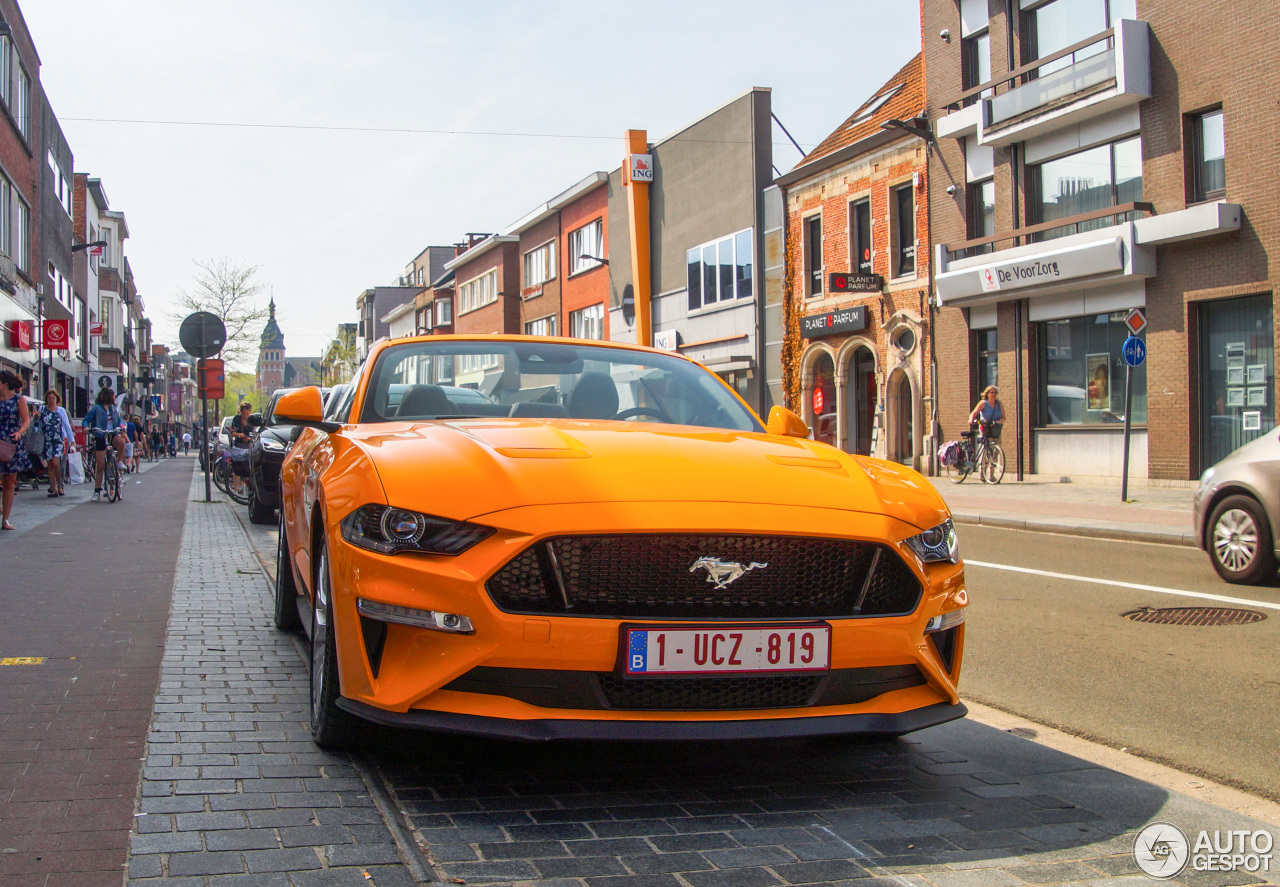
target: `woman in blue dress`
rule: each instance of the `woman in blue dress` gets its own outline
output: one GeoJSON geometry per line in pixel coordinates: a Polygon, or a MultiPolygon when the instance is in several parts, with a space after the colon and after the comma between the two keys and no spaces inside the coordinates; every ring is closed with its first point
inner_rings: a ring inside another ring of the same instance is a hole
{"type": "Polygon", "coordinates": [[[0,371],[0,440],[14,444],[15,448],[13,456],[8,461],[0,461],[0,498],[2,502],[3,518],[0,529],[7,530],[15,529],[9,521],[18,474],[29,469],[30,464],[22,442],[30,424],[30,417],[25,400],[21,395],[22,380],[10,370],[0,371]]]}
{"type": "Polygon", "coordinates": [[[49,481],[49,498],[65,495],[62,473],[62,457],[66,453],[71,434],[69,420],[60,404],[60,396],[55,389],[49,389],[45,395],[45,403],[37,413],[37,422],[44,437],[44,449],[41,455],[46,465],[49,481]]]}

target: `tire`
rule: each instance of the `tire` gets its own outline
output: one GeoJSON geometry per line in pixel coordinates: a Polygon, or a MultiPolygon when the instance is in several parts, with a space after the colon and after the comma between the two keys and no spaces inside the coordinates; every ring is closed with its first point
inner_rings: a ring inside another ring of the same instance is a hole
{"type": "Polygon", "coordinates": [[[251,480],[248,485],[248,515],[251,523],[264,525],[274,523],[275,509],[260,502],[256,494],[256,486],[251,480]]]}
{"type": "Polygon", "coordinates": [[[213,482],[217,489],[225,494],[227,493],[227,467],[226,462],[214,462],[211,474],[213,482]]]}
{"type": "Polygon", "coordinates": [[[1234,495],[1226,498],[1215,507],[1209,522],[1206,534],[1206,542],[1212,564],[1220,577],[1229,582],[1239,584],[1259,584],[1274,577],[1277,569],[1272,532],[1265,513],[1257,501],[1247,495],[1234,495]]]}
{"type": "Polygon", "coordinates": [[[103,488],[109,502],[115,502],[119,500],[121,495],[121,483],[120,470],[113,453],[108,452],[106,463],[104,467],[103,488]]]}
{"type": "Polygon", "coordinates": [[[1005,457],[1002,449],[996,444],[989,444],[983,456],[983,462],[979,474],[984,483],[999,484],[1005,471],[1005,457]]]}
{"type": "Polygon", "coordinates": [[[957,484],[962,483],[966,478],[970,472],[970,463],[966,453],[962,453],[959,464],[946,463],[946,473],[950,482],[957,484]]]}
{"type": "Polygon", "coordinates": [[[277,628],[284,631],[295,631],[303,627],[297,606],[298,591],[291,562],[288,556],[288,548],[286,532],[282,513],[279,528],[275,570],[276,579],[274,597],[274,623],[277,628]]]}
{"type": "Polygon", "coordinates": [[[325,548],[321,546],[318,557],[312,612],[312,629],[310,647],[310,726],[313,740],[317,746],[327,750],[340,750],[349,746],[354,738],[358,722],[353,716],[339,708],[337,704],[340,692],[336,645],[332,615],[332,591],[328,556],[325,548]]]}

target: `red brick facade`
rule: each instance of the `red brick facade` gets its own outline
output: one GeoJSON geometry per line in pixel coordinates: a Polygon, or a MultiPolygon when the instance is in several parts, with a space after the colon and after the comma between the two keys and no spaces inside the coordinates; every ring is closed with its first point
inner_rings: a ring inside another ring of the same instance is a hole
{"type": "Polygon", "coordinates": [[[569,272],[573,258],[569,254],[569,234],[598,218],[602,225],[603,257],[609,257],[608,188],[604,183],[564,207],[560,210],[561,246],[559,262],[563,281],[561,298],[563,313],[563,335],[570,335],[570,316],[572,312],[598,304],[603,308],[603,340],[609,340],[609,278],[608,265],[599,265],[571,276],[569,272]]]}
{"type": "Polygon", "coordinates": [[[520,298],[521,280],[519,242],[506,242],[499,241],[491,245],[477,244],[475,257],[455,266],[454,331],[460,334],[490,334],[517,333],[522,331],[520,298]],[[478,308],[463,313],[462,290],[469,282],[492,270],[496,270],[496,299],[478,308]]]}

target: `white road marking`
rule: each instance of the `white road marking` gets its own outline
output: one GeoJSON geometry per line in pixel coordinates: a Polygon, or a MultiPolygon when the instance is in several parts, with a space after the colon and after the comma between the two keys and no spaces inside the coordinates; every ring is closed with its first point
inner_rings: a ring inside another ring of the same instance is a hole
{"type": "Polygon", "coordinates": [[[1176,596],[1195,598],[1225,603],[1257,607],[1280,611],[1280,604],[1248,599],[1148,585],[1073,575],[1035,569],[964,559],[965,565],[1035,575],[1044,577],[1144,591],[1176,596]]]}

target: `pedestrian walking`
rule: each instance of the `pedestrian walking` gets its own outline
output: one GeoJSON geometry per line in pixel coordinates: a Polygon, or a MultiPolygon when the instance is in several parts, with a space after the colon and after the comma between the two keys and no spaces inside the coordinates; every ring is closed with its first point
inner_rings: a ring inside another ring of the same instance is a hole
{"type": "Polygon", "coordinates": [[[22,443],[30,423],[30,416],[25,400],[20,393],[23,386],[22,380],[10,370],[0,371],[0,501],[3,513],[0,529],[13,530],[10,517],[18,474],[31,467],[22,443]]]}
{"type": "Polygon", "coordinates": [[[53,498],[65,495],[64,480],[62,472],[62,458],[73,447],[73,437],[69,419],[64,408],[60,404],[60,394],[54,389],[49,389],[45,394],[45,402],[38,412],[37,420],[43,435],[44,443],[42,457],[45,463],[49,484],[48,497],[53,498]]]}

